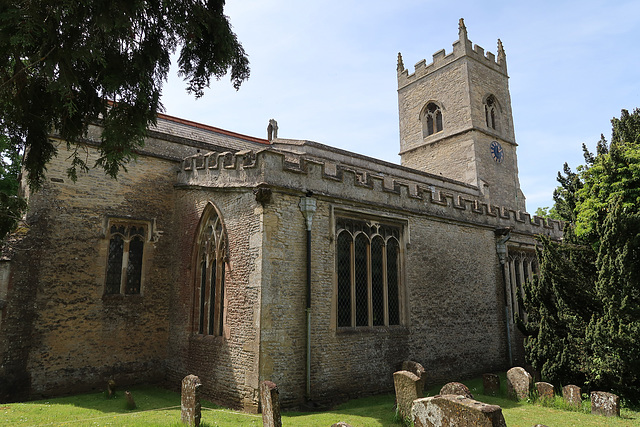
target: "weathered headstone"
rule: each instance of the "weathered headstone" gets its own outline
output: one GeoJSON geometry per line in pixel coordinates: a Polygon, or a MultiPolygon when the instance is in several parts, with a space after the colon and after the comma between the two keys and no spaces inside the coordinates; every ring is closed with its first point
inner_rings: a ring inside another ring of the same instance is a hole
{"type": "Polygon", "coordinates": [[[127,401],[126,406],[128,410],[131,410],[136,409],[136,404],[131,393],[129,391],[125,391],[126,403],[127,401]]]}
{"type": "Polygon", "coordinates": [[[568,385],[563,387],[562,392],[563,398],[565,402],[571,406],[576,407],[582,407],[581,388],[575,385],[568,385]]]}
{"type": "Polygon", "coordinates": [[[339,423],[335,423],[330,427],[352,427],[351,425],[345,422],[337,422],[339,423]]]}
{"type": "Polygon", "coordinates": [[[444,385],[441,389],[439,395],[461,395],[465,397],[473,399],[473,396],[467,386],[461,383],[457,382],[451,382],[444,385]]]}
{"type": "Polygon", "coordinates": [[[422,397],[423,389],[421,378],[409,371],[398,371],[393,374],[397,406],[400,417],[404,420],[406,418],[411,416],[411,405],[414,400],[422,397]]]}
{"type": "Polygon", "coordinates": [[[500,377],[496,374],[488,373],[483,375],[483,391],[485,395],[490,395],[494,396],[499,394],[500,390],[500,377]]]}
{"type": "Polygon", "coordinates": [[[591,391],[591,413],[594,414],[612,417],[615,416],[620,416],[620,411],[619,396],[611,393],[596,391],[591,391]]]}
{"type": "Polygon", "coordinates": [[[476,426],[481,427],[507,427],[500,406],[485,404],[481,402],[461,396],[449,395],[442,395],[415,400],[412,407],[411,414],[413,422],[415,427],[449,426],[468,427],[476,426]]]}
{"type": "Polygon", "coordinates": [[[270,381],[262,381],[260,384],[260,394],[262,410],[263,427],[282,427],[279,397],[279,392],[276,384],[270,381]]]}
{"type": "Polygon", "coordinates": [[[423,390],[426,383],[426,372],[424,368],[420,363],[411,360],[403,361],[401,370],[411,372],[421,379],[423,386],[423,390]]]}
{"type": "Polygon", "coordinates": [[[533,378],[526,370],[521,367],[513,367],[507,371],[507,393],[509,397],[519,400],[526,400],[529,396],[533,382],[533,378]]]}
{"type": "Polygon", "coordinates": [[[114,380],[113,379],[109,379],[111,380],[108,380],[107,385],[108,398],[112,398],[115,396],[116,388],[116,384],[114,380]]]}
{"type": "Polygon", "coordinates": [[[201,383],[199,377],[192,375],[188,375],[182,380],[181,395],[181,422],[190,426],[199,426],[201,419],[201,410],[200,393],[201,383]]]}
{"type": "Polygon", "coordinates": [[[545,382],[536,382],[535,385],[539,398],[544,400],[545,399],[553,399],[554,397],[554,387],[552,384],[545,382]]]}

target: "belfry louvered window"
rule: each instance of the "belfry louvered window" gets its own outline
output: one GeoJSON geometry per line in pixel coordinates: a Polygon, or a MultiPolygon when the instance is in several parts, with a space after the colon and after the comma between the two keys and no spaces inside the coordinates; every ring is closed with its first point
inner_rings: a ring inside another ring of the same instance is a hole
{"type": "Polygon", "coordinates": [[[224,300],[225,268],[227,248],[227,236],[221,218],[214,207],[210,204],[203,214],[197,243],[198,247],[197,261],[196,288],[195,325],[198,334],[219,336],[223,334],[224,314],[224,300]]]}
{"type": "Polygon", "coordinates": [[[399,296],[400,272],[400,243],[401,227],[372,221],[338,218],[336,222],[336,236],[337,304],[337,327],[370,327],[396,325],[400,325],[400,300],[399,296]]]}
{"type": "Polygon", "coordinates": [[[120,294],[141,294],[143,254],[145,242],[147,238],[147,226],[143,224],[133,224],[119,221],[110,221],[108,237],[109,241],[105,287],[105,294],[109,295],[120,294]]]}

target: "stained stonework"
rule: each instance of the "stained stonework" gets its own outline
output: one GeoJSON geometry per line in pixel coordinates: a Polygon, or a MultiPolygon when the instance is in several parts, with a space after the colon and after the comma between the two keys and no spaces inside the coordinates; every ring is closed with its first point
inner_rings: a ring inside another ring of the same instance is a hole
{"type": "Polygon", "coordinates": [[[442,395],[415,400],[411,411],[413,423],[415,427],[428,427],[447,426],[470,427],[474,426],[483,427],[507,427],[500,407],[496,405],[490,405],[461,396],[449,395],[442,395]]]}
{"type": "Polygon", "coordinates": [[[402,370],[411,372],[419,378],[423,385],[423,389],[426,384],[426,376],[424,367],[420,363],[413,361],[407,360],[402,362],[402,370]]]}
{"type": "Polygon", "coordinates": [[[507,370],[507,394],[508,396],[517,400],[525,400],[529,397],[533,384],[533,377],[523,368],[519,367],[515,367],[507,370]]]}
{"type": "Polygon", "coordinates": [[[399,416],[403,419],[410,417],[412,403],[416,399],[421,398],[423,392],[421,379],[414,374],[408,371],[398,371],[393,374],[397,408],[399,416]]]}
{"type": "Polygon", "coordinates": [[[552,384],[545,382],[536,382],[535,385],[538,395],[540,399],[553,399],[554,397],[554,387],[552,384]]]}
{"type": "Polygon", "coordinates": [[[570,405],[575,407],[579,407],[582,405],[581,388],[577,386],[573,385],[567,385],[562,388],[562,393],[564,401],[570,405]]]}
{"type": "Polygon", "coordinates": [[[182,380],[181,397],[181,421],[188,426],[198,427],[200,425],[201,417],[201,410],[200,391],[202,385],[199,378],[194,375],[188,375],[182,380]]]}
{"type": "Polygon", "coordinates": [[[591,413],[593,414],[611,417],[620,417],[620,400],[617,395],[610,393],[598,391],[592,391],[590,396],[591,398],[591,413]]]}
{"type": "Polygon", "coordinates": [[[451,382],[444,385],[441,389],[439,395],[460,395],[468,398],[473,399],[473,396],[467,386],[461,383],[457,382],[451,382]]]}
{"type": "Polygon", "coordinates": [[[496,374],[489,373],[487,374],[483,374],[483,393],[486,395],[492,395],[494,396],[500,394],[500,377],[496,374]]]}
{"type": "Polygon", "coordinates": [[[263,427],[282,427],[280,408],[279,392],[276,384],[270,381],[264,381],[260,383],[260,394],[262,410],[263,427]]]}

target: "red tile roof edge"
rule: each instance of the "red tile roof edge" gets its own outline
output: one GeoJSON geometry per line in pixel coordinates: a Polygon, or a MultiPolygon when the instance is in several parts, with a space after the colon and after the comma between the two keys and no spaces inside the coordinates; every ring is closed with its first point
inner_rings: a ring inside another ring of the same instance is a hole
{"type": "Polygon", "coordinates": [[[229,136],[234,137],[245,140],[262,144],[269,145],[269,141],[268,140],[245,135],[222,129],[211,126],[180,118],[172,116],[166,114],[158,113],[157,117],[161,119],[174,122],[201,129],[218,133],[229,136]]]}

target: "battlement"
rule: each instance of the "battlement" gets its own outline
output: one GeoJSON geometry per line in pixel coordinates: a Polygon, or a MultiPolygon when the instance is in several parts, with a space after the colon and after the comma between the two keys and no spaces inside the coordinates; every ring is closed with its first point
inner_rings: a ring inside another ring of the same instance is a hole
{"type": "Polygon", "coordinates": [[[471,42],[467,36],[467,30],[461,17],[459,24],[459,39],[453,43],[453,51],[448,54],[442,49],[433,54],[431,63],[427,64],[426,60],[422,60],[416,63],[414,73],[409,74],[409,70],[405,69],[401,53],[398,54],[398,64],[397,68],[398,76],[398,88],[401,88],[454,62],[463,57],[470,57],[492,69],[503,74],[507,74],[506,54],[500,40],[498,40],[498,52],[497,57],[491,52],[485,52],[484,48],[471,42]]]}
{"type": "Polygon", "coordinates": [[[369,204],[376,207],[403,211],[413,214],[434,216],[446,221],[456,221],[483,225],[494,228],[509,227],[515,232],[531,235],[542,234],[559,240],[562,235],[563,224],[559,221],[532,216],[528,213],[486,203],[467,193],[461,193],[426,179],[422,181],[412,180],[386,173],[379,173],[304,155],[293,155],[267,149],[257,152],[249,151],[199,154],[184,158],[176,182],[177,187],[246,188],[267,187],[301,191],[311,191],[316,195],[345,201],[369,204]]]}

